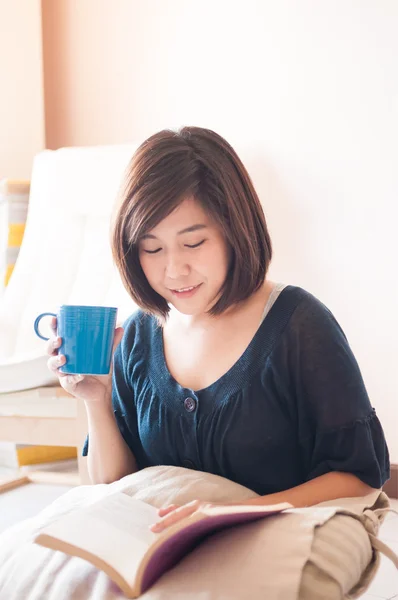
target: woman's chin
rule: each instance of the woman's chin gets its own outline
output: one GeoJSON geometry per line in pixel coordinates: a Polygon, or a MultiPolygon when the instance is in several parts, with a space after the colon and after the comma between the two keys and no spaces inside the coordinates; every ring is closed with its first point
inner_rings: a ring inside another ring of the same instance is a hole
{"type": "Polygon", "coordinates": [[[179,303],[171,303],[172,309],[175,310],[181,314],[188,316],[198,316],[204,313],[206,311],[204,310],[196,307],[192,307],[184,306],[179,303]]]}
{"type": "Polygon", "coordinates": [[[199,316],[205,314],[208,310],[208,304],[201,302],[197,302],[175,299],[169,299],[168,302],[171,309],[176,311],[181,314],[188,316],[199,316]]]}

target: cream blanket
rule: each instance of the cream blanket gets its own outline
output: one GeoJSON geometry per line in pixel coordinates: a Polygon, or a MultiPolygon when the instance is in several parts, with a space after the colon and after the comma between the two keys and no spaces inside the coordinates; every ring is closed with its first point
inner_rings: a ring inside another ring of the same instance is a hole
{"type": "MultiPolygon", "coordinates": [[[[365,590],[373,577],[378,563],[378,551],[372,546],[383,516],[367,508],[386,508],[388,503],[386,495],[376,492],[365,498],[345,499],[306,509],[293,509],[287,514],[279,515],[218,533],[208,539],[186,557],[142,596],[142,600],[188,600],[246,600],[250,599],[285,600],[356,597],[365,590]]],[[[63,495],[36,516],[12,527],[0,535],[0,600],[114,600],[124,598],[122,593],[105,574],[84,560],[38,546],[32,542],[33,535],[50,522],[80,506],[86,506],[115,491],[122,491],[158,507],[200,499],[216,502],[244,500],[255,495],[251,490],[217,476],[176,467],[159,466],[145,469],[109,485],[80,486],[63,495]]]]}

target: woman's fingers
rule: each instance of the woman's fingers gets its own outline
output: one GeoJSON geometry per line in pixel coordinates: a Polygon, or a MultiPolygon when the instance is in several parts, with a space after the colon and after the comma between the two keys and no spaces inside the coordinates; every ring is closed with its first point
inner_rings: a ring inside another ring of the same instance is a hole
{"type": "Polygon", "coordinates": [[[163,508],[159,509],[158,514],[160,517],[164,517],[165,516],[171,512],[179,507],[179,505],[173,504],[163,508]]]}
{"type": "Polygon", "coordinates": [[[84,380],[84,376],[79,374],[64,374],[60,373],[59,375],[62,375],[62,378],[60,380],[61,385],[66,391],[70,392],[74,390],[78,383],[79,383],[84,380]]]}
{"type": "Polygon", "coordinates": [[[51,356],[57,355],[57,349],[61,346],[62,342],[61,338],[57,336],[57,317],[52,317],[50,322],[50,326],[53,333],[53,336],[48,340],[46,348],[46,352],[51,356]]]}
{"type": "Polygon", "coordinates": [[[53,337],[48,340],[46,348],[46,353],[50,355],[50,356],[54,356],[57,355],[57,350],[61,345],[63,340],[59,337],[53,337]]]}
{"type": "Polygon", "coordinates": [[[59,367],[63,366],[66,362],[66,359],[64,355],[61,355],[57,354],[50,357],[47,362],[47,365],[50,371],[54,372],[57,376],[63,376],[68,375],[59,371],[59,367]]]}
{"type": "Polygon", "coordinates": [[[56,336],[57,330],[57,319],[56,317],[52,317],[51,319],[50,326],[55,336],[56,336]]]}
{"type": "Polygon", "coordinates": [[[84,377],[83,375],[77,374],[64,373],[58,370],[62,366],[66,363],[66,359],[64,355],[56,355],[48,359],[47,364],[49,370],[55,374],[59,378],[61,386],[67,391],[69,392],[73,391],[76,385],[82,381],[83,381],[84,377]]]}
{"type": "Polygon", "coordinates": [[[52,317],[50,325],[54,335],[48,340],[46,349],[50,357],[47,362],[47,365],[50,371],[54,373],[59,378],[61,386],[70,393],[72,393],[76,387],[84,378],[84,376],[79,374],[70,374],[59,371],[59,368],[66,364],[66,358],[63,354],[58,354],[58,350],[62,344],[62,338],[57,335],[57,321],[56,317],[52,317]]]}
{"type": "Polygon", "coordinates": [[[188,516],[197,510],[201,504],[199,500],[194,500],[194,501],[179,507],[173,510],[149,528],[152,530],[152,531],[158,533],[182,519],[188,516]]]}

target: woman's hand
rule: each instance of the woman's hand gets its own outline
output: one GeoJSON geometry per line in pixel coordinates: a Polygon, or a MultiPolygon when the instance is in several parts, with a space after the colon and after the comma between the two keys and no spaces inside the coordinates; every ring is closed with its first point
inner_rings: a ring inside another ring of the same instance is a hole
{"type": "Polygon", "coordinates": [[[278,500],[276,497],[278,495],[274,493],[274,498],[272,495],[258,496],[241,501],[231,502],[207,502],[198,500],[194,500],[181,506],[179,505],[173,504],[158,510],[159,520],[149,528],[156,533],[160,533],[168,527],[189,516],[198,510],[205,507],[220,506],[263,505],[263,506],[276,504],[287,501],[282,498],[278,500]]]}
{"type": "Polygon", "coordinates": [[[181,506],[173,504],[165,508],[159,509],[158,514],[161,518],[153,525],[149,528],[154,532],[159,533],[163,531],[168,527],[189,516],[201,508],[206,507],[224,505],[221,503],[211,503],[198,500],[195,500],[181,506]]]}
{"type": "MultiPolygon", "coordinates": [[[[112,366],[109,375],[99,376],[73,374],[62,373],[58,368],[66,364],[66,359],[64,355],[58,354],[58,349],[62,343],[62,339],[56,336],[57,324],[57,319],[53,317],[51,323],[53,335],[47,343],[47,353],[50,357],[47,363],[48,368],[59,378],[60,385],[69,393],[79,399],[89,402],[93,401],[100,402],[104,400],[110,401],[111,397],[112,383],[112,366]]],[[[115,334],[112,355],[122,338],[124,332],[123,328],[120,327],[115,329],[115,334]]]]}

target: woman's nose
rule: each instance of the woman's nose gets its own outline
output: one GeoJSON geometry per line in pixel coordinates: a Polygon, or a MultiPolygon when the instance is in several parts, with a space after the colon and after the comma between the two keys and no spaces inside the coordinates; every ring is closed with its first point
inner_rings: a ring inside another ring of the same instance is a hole
{"type": "Polygon", "coordinates": [[[189,266],[183,258],[175,255],[169,255],[166,265],[166,275],[172,279],[177,279],[188,274],[189,274],[189,266]]]}

